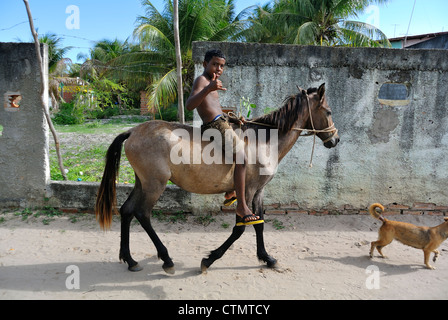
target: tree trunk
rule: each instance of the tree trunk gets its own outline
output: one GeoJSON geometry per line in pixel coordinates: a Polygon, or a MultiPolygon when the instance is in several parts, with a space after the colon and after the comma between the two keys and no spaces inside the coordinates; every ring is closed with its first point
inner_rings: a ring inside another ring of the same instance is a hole
{"type": "Polygon", "coordinates": [[[177,67],[177,75],[178,97],[178,114],[179,122],[183,124],[185,123],[183,96],[182,68],[182,62],[180,45],[179,32],[179,25],[178,4],[178,0],[173,0],[174,14],[174,33],[175,47],[177,67]]]}
{"type": "Polygon", "coordinates": [[[60,151],[59,144],[59,140],[51,119],[48,109],[48,101],[45,101],[44,94],[45,87],[44,76],[44,70],[43,61],[40,49],[40,45],[37,34],[35,30],[33,21],[31,13],[29,6],[28,0],[23,0],[26,8],[29,20],[31,32],[33,36],[35,44],[36,49],[36,53],[40,69],[41,85],[41,102],[46,119],[53,136],[60,169],[64,180],[67,180],[67,177],[64,168],[60,151]]]}

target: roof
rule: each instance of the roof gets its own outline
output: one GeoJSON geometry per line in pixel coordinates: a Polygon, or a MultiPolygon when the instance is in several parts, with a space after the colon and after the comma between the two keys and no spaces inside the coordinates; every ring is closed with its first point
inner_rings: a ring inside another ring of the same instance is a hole
{"type": "Polygon", "coordinates": [[[407,40],[420,39],[429,39],[444,35],[448,35],[448,32],[441,32],[437,33],[432,33],[417,35],[410,36],[404,37],[400,37],[390,38],[389,41],[391,42],[395,41],[399,41],[407,39],[407,40]]]}

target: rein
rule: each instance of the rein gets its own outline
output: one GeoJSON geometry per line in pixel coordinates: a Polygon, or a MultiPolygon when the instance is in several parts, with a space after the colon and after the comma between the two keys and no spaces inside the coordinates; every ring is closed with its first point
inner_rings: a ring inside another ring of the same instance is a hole
{"type": "MultiPolygon", "coordinates": [[[[338,133],[338,129],[335,127],[334,123],[330,126],[324,129],[315,129],[313,120],[311,110],[308,94],[306,94],[307,104],[309,112],[312,129],[292,128],[291,130],[297,131],[301,131],[300,136],[313,136],[313,145],[312,150],[309,167],[311,168],[313,167],[312,163],[316,141],[316,135],[319,133],[333,133],[330,137],[322,141],[325,143],[329,141],[338,133]],[[308,132],[302,135],[302,131],[306,131],[308,132]]],[[[273,128],[277,128],[277,126],[269,124],[261,123],[255,121],[249,120],[245,120],[245,123],[249,123],[273,128]]],[[[229,112],[228,115],[233,118],[240,119],[233,112],[229,112]]]]}

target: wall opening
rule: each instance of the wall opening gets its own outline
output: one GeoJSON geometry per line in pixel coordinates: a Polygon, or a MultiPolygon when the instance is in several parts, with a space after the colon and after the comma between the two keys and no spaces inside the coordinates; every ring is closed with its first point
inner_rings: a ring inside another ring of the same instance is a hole
{"type": "Polygon", "coordinates": [[[4,107],[5,111],[9,111],[13,112],[19,110],[22,98],[20,92],[6,92],[4,96],[4,107]]]}
{"type": "Polygon", "coordinates": [[[410,85],[401,83],[384,83],[381,87],[379,91],[378,98],[379,102],[384,105],[395,106],[407,106],[410,102],[410,94],[411,90],[410,85]]]}

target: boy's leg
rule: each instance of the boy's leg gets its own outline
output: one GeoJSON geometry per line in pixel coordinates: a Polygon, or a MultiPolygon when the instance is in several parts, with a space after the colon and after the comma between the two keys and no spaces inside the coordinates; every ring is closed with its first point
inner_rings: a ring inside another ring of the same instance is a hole
{"type": "MultiPolygon", "coordinates": [[[[241,157],[242,155],[244,162],[239,164],[237,160],[236,162],[234,174],[234,182],[237,199],[237,214],[242,218],[246,216],[251,215],[251,217],[246,217],[244,222],[255,221],[260,217],[253,215],[252,211],[248,208],[245,197],[245,187],[246,165],[246,159],[244,153],[244,148],[238,152],[242,152],[241,157]]],[[[237,159],[240,154],[237,154],[237,159]]]]}
{"type": "Polygon", "coordinates": [[[223,120],[223,121],[218,122],[218,128],[223,136],[224,146],[223,145],[225,153],[227,154],[226,149],[231,148],[233,156],[233,162],[235,163],[234,178],[234,183],[237,200],[237,215],[243,218],[244,222],[247,222],[259,220],[258,216],[253,215],[252,211],[247,207],[245,196],[245,188],[246,166],[247,161],[244,148],[244,143],[238,136],[228,122],[223,120]]]}

